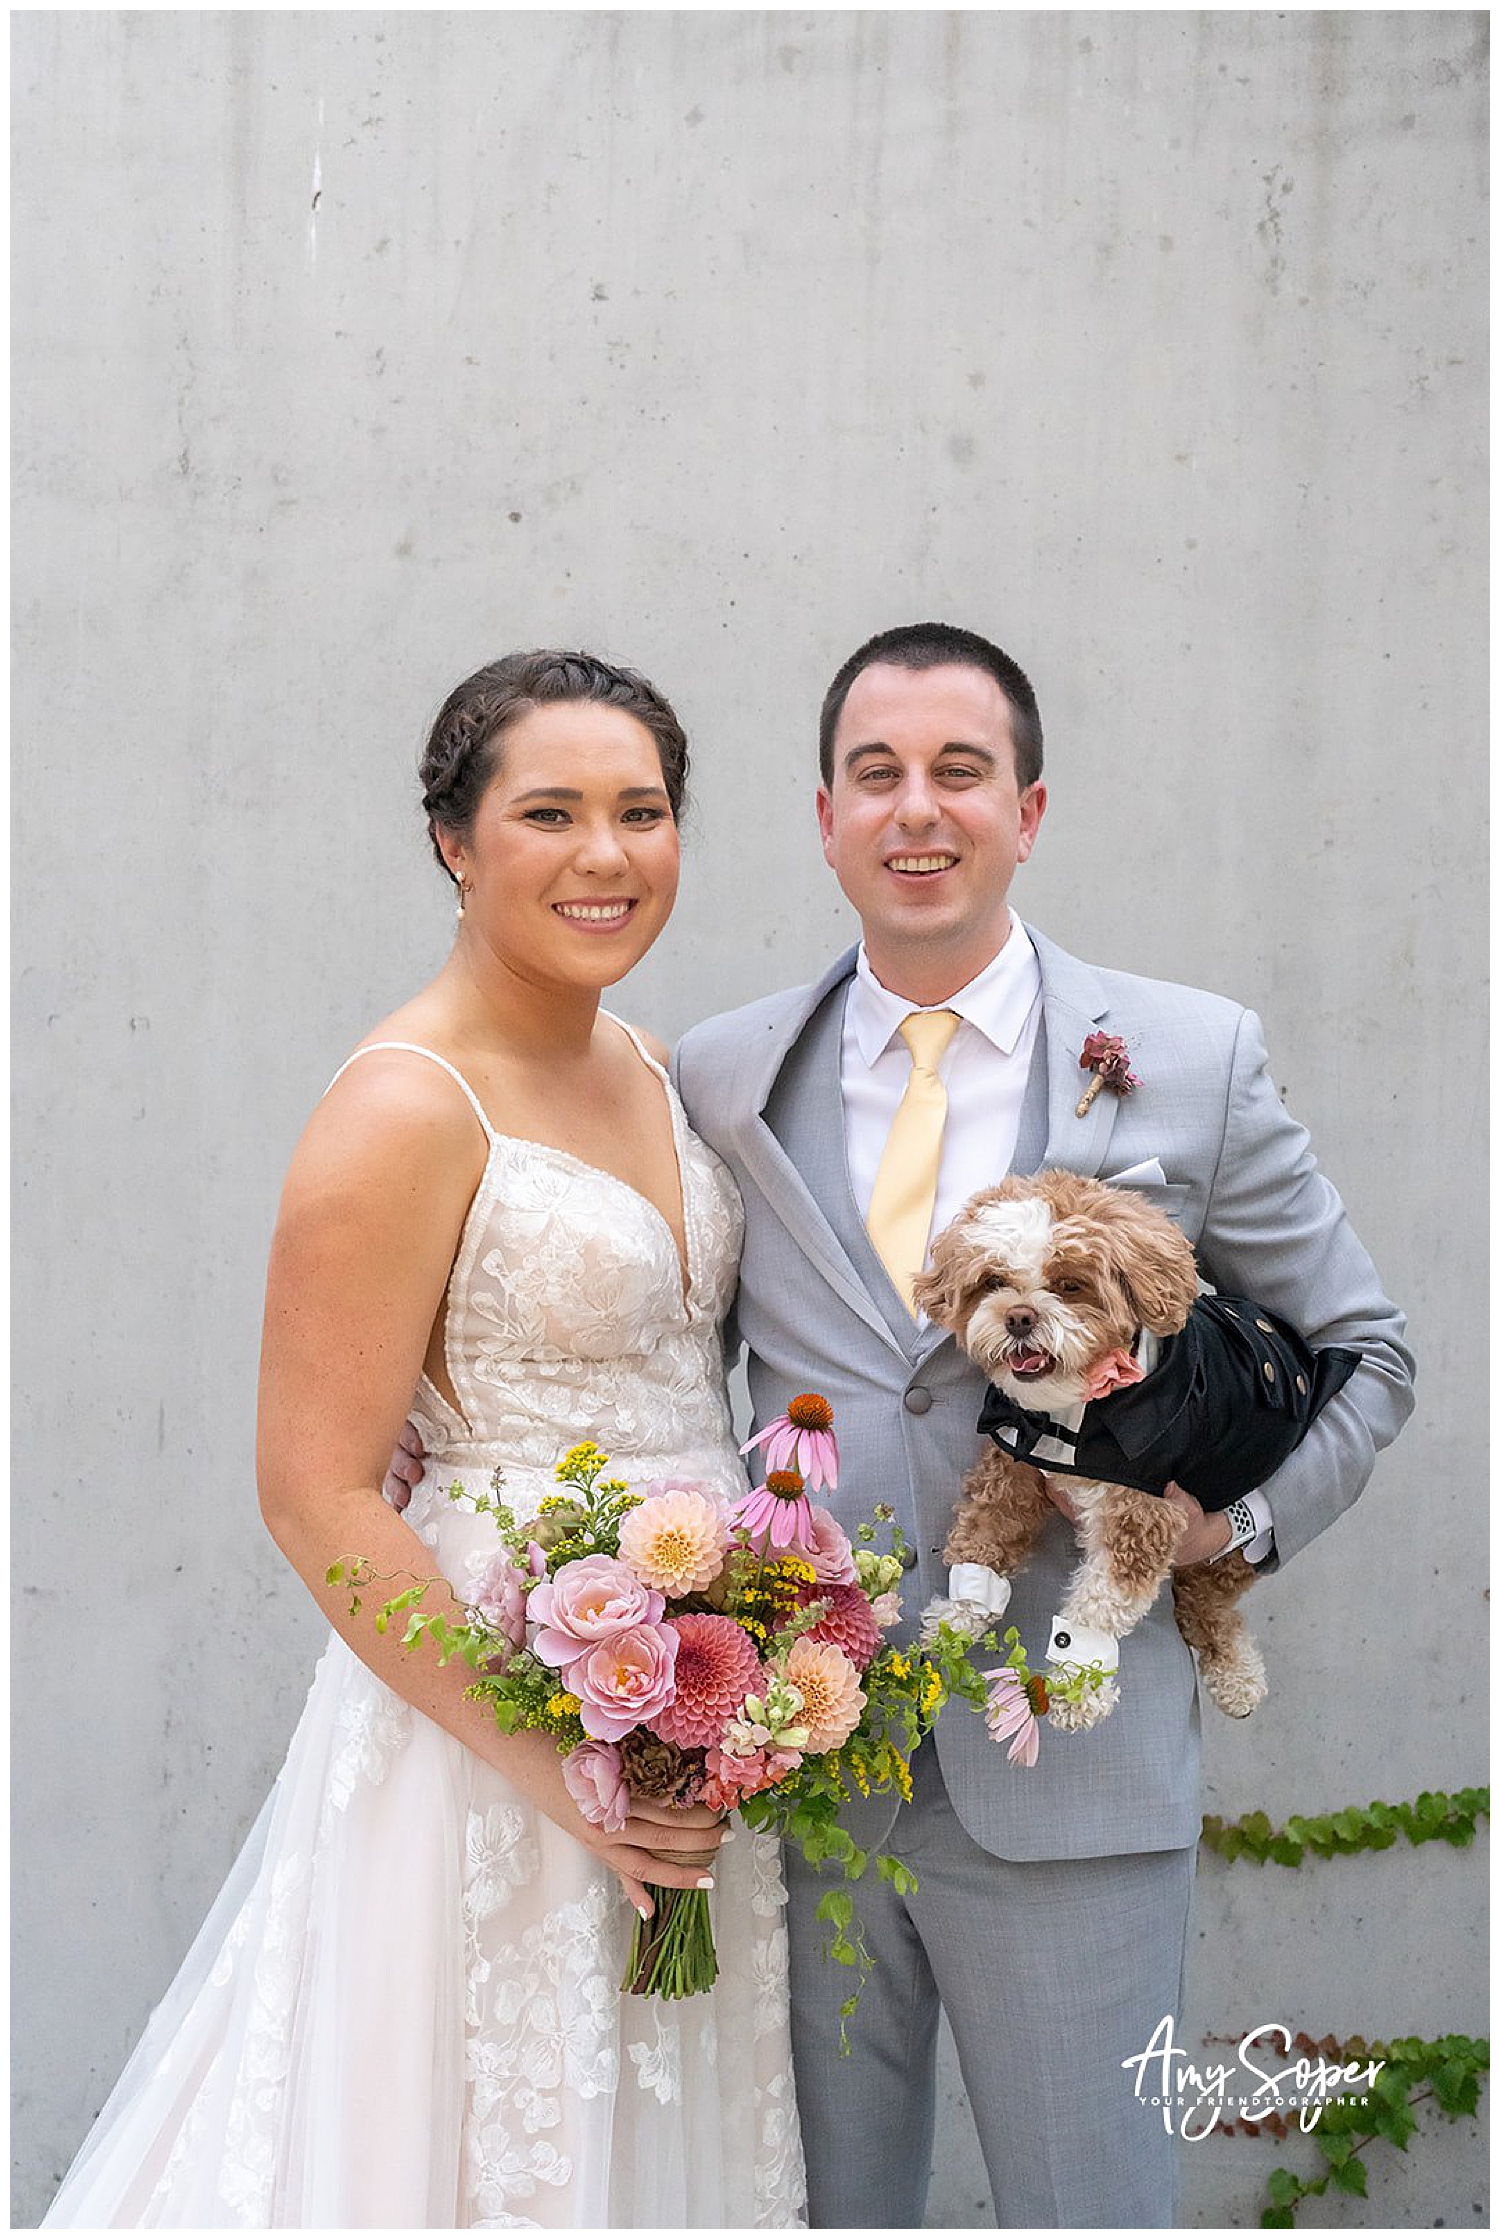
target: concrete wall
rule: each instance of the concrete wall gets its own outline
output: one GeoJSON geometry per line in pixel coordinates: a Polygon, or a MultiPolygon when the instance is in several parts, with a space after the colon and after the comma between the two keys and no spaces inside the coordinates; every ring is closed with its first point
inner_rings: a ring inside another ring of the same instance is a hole
{"type": "MultiPolygon", "coordinates": [[[[1421,1412],[1353,1518],[1294,1565],[1257,1607],[1277,1685],[1249,1730],[1209,1730],[1209,1808],[1311,1810],[1483,1778],[1483,765],[1484,19],[1476,13],[788,13],[34,14],[15,17],[17,1053],[15,1960],[17,2217],[33,2221],[190,1937],[279,1761],[312,1665],[320,1625],[259,1527],[250,1466],[259,1287],[281,1172],[310,1104],[351,1042],[442,957],[451,910],[420,833],[410,772],[423,726],[452,680],[507,646],[579,641],[639,662],[675,694],[697,742],[696,806],[681,911],[624,1000],[660,1031],[813,972],[851,930],[811,820],[813,711],[832,667],[872,629],[936,613],[995,634],[1033,673],[1047,726],[1054,807],[1020,903],[1083,955],[1232,992],[1262,1009],[1282,1081],[1411,1321],[1422,1362],[1421,1412]]],[[[1439,1847],[1286,1871],[1204,1862],[1188,2031],[1480,2029],[1481,1859],[1439,1847]]],[[[1397,2223],[1482,2221],[1475,2126],[1415,2146],[1397,2223]]],[[[933,2221],[985,2221],[983,2183],[951,2070],[933,2221]]],[[[1190,2149],[1194,2218],[1254,2221],[1248,2148],[1190,2149]]]]}

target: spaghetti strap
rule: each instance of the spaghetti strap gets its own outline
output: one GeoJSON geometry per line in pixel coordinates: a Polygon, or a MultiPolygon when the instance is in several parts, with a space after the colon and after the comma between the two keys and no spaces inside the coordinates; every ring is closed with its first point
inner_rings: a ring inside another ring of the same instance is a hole
{"type": "Polygon", "coordinates": [[[602,1015],[608,1017],[623,1030],[644,1062],[660,1079],[670,1084],[670,1072],[650,1052],[635,1029],[616,1014],[603,1011],[602,1015]]]}
{"type": "Polygon", "coordinates": [[[403,1051],[426,1058],[446,1072],[464,1094],[481,1126],[492,1149],[499,1140],[479,1099],[464,1077],[451,1062],[422,1045],[393,1040],[364,1045],[345,1060],[328,1084],[329,1090],[348,1068],[361,1057],[376,1051],[403,1051]]]}

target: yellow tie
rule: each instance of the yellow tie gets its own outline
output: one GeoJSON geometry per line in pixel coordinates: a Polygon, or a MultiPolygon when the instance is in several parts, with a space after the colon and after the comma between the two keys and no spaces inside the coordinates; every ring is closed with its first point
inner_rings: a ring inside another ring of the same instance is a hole
{"type": "Polygon", "coordinates": [[[936,1196],[947,1095],[936,1069],[960,1020],[957,1013],[941,1009],[910,1013],[898,1029],[912,1056],[912,1071],[894,1118],[875,1179],[866,1224],[873,1245],[908,1308],[914,1315],[913,1281],[925,1261],[936,1196]]]}

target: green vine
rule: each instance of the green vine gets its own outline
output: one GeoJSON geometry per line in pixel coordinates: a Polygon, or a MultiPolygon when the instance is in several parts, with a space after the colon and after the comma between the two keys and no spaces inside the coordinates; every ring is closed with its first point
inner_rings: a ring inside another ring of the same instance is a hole
{"type": "Polygon", "coordinates": [[[1204,1817],[1200,1839],[1204,1846],[1230,1861],[1245,1856],[1260,1865],[1270,1861],[1286,1867],[1300,1867],[1308,1850],[1323,1858],[1360,1851],[1388,1849],[1403,1834],[1412,1845],[1440,1839],[1458,1848],[1473,1842],[1478,1817],[1489,1815],[1489,1788],[1485,1787],[1449,1792],[1422,1792],[1413,1803],[1374,1802],[1315,1817],[1292,1815],[1280,1829],[1259,1809],[1229,1823],[1213,1815],[1204,1817]]]}
{"type": "MultiPolygon", "coordinates": [[[[1333,2190],[1362,2199],[1367,2197],[1366,2149],[1382,2138],[1404,2152],[1418,2122],[1413,2109],[1430,2100],[1451,2120],[1477,2113],[1480,2079],[1489,2069],[1489,2040],[1450,2035],[1434,2041],[1406,2038],[1368,2043],[1357,2035],[1341,2043],[1327,2036],[1319,2044],[1303,2033],[1291,2041],[1302,2056],[1339,2063],[1382,2063],[1363,2100],[1330,2100],[1323,2104],[1310,2134],[1325,2164],[1321,2176],[1303,2177],[1280,2166],[1267,2179],[1267,2203],[1259,2218],[1262,2227],[1292,2227],[1301,2201],[1333,2190]]],[[[1261,2118],[1219,2124],[1223,2133],[1285,2137],[1304,2134],[1299,2123],[1276,2110],[1261,2118]]]]}
{"type": "MultiPolygon", "coordinates": [[[[1324,2103],[1310,2132],[1325,2165],[1320,2176],[1304,2178],[1281,2166],[1270,2172],[1260,2225],[1273,2228],[1293,2226],[1301,2201],[1333,2190],[1362,2199],[1367,2197],[1366,2149],[1382,2138],[1404,2152],[1417,2123],[1413,2109],[1430,2100],[1451,2120],[1477,2112],[1480,2079],[1489,2069],[1489,2040],[1450,2035],[1431,2041],[1408,2037],[1373,2044],[1356,2035],[1341,2044],[1330,2035],[1318,2043],[1303,2032],[1291,2041],[1299,2054],[1343,2065],[1366,2062],[1380,2065],[1364,2101],[1332,2099],[1324,2103]]],[[[1201,1830],[1202,1845],[1228,1860],[1248,1858],[1258,1865],[1300,1866],[1309,1850],[1319,1857],[1390,1848],[1401,1835],[1414,1846],[1437,1839],[1462,1848],[1473,1842],[1478,1820],[1490,1814],[1488,1787],[1423,1793],[1410,1803],[1373,1802],[1314,1817],[1293,1815],[1279,1828],[1259,1809],[1230,1822],[1206,1815],[1201,1830]]],[[[1262,2117],[1219,2123],[1221,2133],[1284,2138],[1305,2132],[1303,2125],[1274,2110],[1262,2117]]],[[[1205,2042],[1236,2043],[1237,2039],[1220,2037],[1205,2042]]]]}

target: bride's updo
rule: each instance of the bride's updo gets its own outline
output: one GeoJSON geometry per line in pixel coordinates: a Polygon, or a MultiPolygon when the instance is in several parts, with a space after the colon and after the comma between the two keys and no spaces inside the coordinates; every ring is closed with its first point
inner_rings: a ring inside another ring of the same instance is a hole
{"type": "Polygon", "coordinates": [[[437,827],[467,839],[480,800],[497,767],[500,745],[507,729],[537,705],[590,701],[622,709],[646,727],[656,743],[664,784],[675,819],[680,813],[686,786],[688,751],[686,736],[672,707],[649,681],[636,672],[582,652],[543,650],[506,655],[480,669],[452,690],[434,723],[418,768],[429,832],[439,864],[451,876],[437,840],[437,827]]]}

